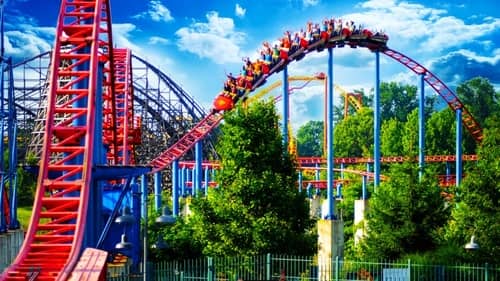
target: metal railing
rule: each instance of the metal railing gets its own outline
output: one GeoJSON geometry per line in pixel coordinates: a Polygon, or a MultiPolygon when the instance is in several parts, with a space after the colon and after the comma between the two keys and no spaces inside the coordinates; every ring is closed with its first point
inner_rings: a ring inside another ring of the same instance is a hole
{"type": "MultiPolygon", "coordinates": [[[[372,281],[490,281],[500,281],[500,267],[486,264],[478,265],[465,264],[447,265],[415,264],[409,260],[405,262],[381,262],[351,261],[334,258],[325,262],[320,262],[314,257],[309,257],[274,255],[269,254],[255,257],[215,258],[210,257],[192,260],[161,262],[149,266],[147,280],[154,281],[284,281],[355,281],[363,280],[372,281]]],[[[133,275],[108,276],[107,280],[115,281],[144,280],[144,276],[140,274],[133,275]]]]}

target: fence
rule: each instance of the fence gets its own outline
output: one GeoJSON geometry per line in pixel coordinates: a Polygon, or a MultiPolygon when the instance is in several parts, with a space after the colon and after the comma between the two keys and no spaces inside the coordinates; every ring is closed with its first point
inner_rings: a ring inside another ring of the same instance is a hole
{"type": "MultiPolygon", "coordinates": [[[[409,260],[405,262],[370,262],[333,259],[325,263],[319,263],[314,257],[281,256],[269,254],[261,256],[241,258],[213,258],[209,257],[201,259],[169,262],[162,262],[149,266],[146,280],[153,281],[236,281],[240,279],[246,281],[358,281],[362,280],[373,281],[500,281],[500,267],[486,264],[482,265],[439,265],[417,264],[413,263],[409,260]]],[[[138,275],[108,276],[107,280],[116,281],[145,280],[143,274],[138,275]]]]}

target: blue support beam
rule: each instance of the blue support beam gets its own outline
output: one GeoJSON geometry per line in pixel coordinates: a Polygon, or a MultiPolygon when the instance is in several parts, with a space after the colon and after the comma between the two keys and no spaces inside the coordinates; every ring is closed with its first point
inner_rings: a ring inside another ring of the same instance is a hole
{"type": "Polygon", "coordinates": [[[203,173],[202,163],[203,159],[203,151],[202,142],[200,139],[195,145],[195,178],[193,182],[193,188],[197,194],[201,191],[202,187],[203,173]]]}
{"type": "Polygon", "coordinates": [[[172,215],[176,217],[177,216],[179,215],[179,181],[178,176],[179,164],[178,160],[174,160],[172,163],[172,210],[172,215]]]}
{"type": "Polygon", "coordinates": [[[141,181],[141,185],[142,205],[141,214],[142,218],[146,223],[147,221],[148,212],[147,214],[148,191],[148,183],[147,176],[148,175],[144,174],[140,176],[141,181]]]}
{"type": "Polygon", "coordinates": [[[205,196],[209,195],[208,194],[209,184],[210,179],[209,178],[209,169],[207,166],[204,170],[204,181],[205,185],[204,186],[205,196]]]}
{"type": "Polygon", "coordinates": [[[419,179],[422,180],[423,171],[425,163],[425,103],[424,74],[420,74],[420,80],[419,111],[419,179]]]}
{"type": "Polygon", "coordinates": [[[180,171],[180,178],[181,192],[182,196],[186,196],[186,185],[187,175],[187,171],[185,166],[183,166],[180,171]]]}
{"type": "Polygon", "coordinates": [[[381,163],[380,156],[381,158],[380,151],[380,129],[381,125],[380,100],[380,55],[379,51],[375,51],[375,63],[376,67],[375,72],[376,73],[375,78],[374,106],[374,191],[376,192],[377,187],[380,185],[380,169],[381,163]]]}
{"type": "Polygon", "coordinates": [[[302,171],[299,171],[298,174],[298,192],[302,192],[302,186],[303,180],[302,171]]]}
{"type": "Polygon", "coordinates": [[[283,146],[285,151],[288,152],[288,147],[289,139],[288,135],[289,119],[289,92],[288,73],[288,69],[286,65],[283,69],[283,81],[282,79],[283,91],[282,97],[283,103],[283,121],[282,130],[283,146]]]}
{"type": "Polygon", "coordinates": [[[462,111],[459,107],[459,109],[456,109],[456,188],[457,186],[458,188],[461,183],[462,175],[462,111]]]}
{"type": "Polygon", "coordinates": [[[327,81],[328,85],[327,104],[327,130],[326,128],[327,136],[327,196],[328,212],[325,219],[333,220],[337,219],[336,218],[334,210],[335,198],[333,192],[334,170],[334,159],[333,136],[333,132],[334,128],[333,121],[333,106],[334,100],[333,92],[334,94],[333,81],[333,49],[329,47],[328,52],[328,72],[327,81]]]}
{"type": "Polygon", "coordinates": [[[161,201],[162,182],[161,171],[157,171],[159,172],[154,173],[154,191],[155,207],[155,211],[159,212],[160,210],[161,212],[162,199],[161,201]]]}

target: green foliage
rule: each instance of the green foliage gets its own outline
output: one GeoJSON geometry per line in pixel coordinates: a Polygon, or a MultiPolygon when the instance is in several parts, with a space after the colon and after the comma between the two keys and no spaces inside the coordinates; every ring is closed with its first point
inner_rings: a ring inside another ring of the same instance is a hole
{"type": "MultiPolygon", "coordinates": [[[[344,223],[344,239],[345,243],[344,248],[344,253],[345,257],[354,257],[356,250],[354,246],[354,234],[358,226],[354,225],[354,203],[356,199],[361,199],[362,195],[362,185],[359,179],[359,175],[351,175],[347,174],[346,177],[349,181],[343,188],[342,195],[344,200],[338,201],[337,207],[341,215],[342,213],[342,219],[344,223]]],[[[359,169],[358,167],[353,169],[359,169]]]]}
{"type": "Polygon", "coordinates": [[[297,141],[298,155],[305,157],[312,156],[323,156],[324,138],[324,126],[323,121],[310,121],[301,127],[300,127],[297,133],[297,141]]]}
{"type": "Polygon", "coordinates": [[[36,190],[36,181],[37,175],[36,175],[27,171],[20,167],[17,170],[17,185],[16,183],[17,191],[17,198],[19,206],[32,206],[33,204],[34,197],[36,190]]]}
{"type": "Polygon", "coordinates": [[[435,235],[444,225],[448,215],[444,207],[444,201],[440,194],[440,190],[435,175],[424,175],[419,182],[418,168],[411,163],[393,164],[388,175],[390,180],[382,183],[370,200],[370,207],[367,215],[368,221],[368,231],[367,236],[361,244],[362,256],[371,259],[397,259],[407,254],[423,252],[433,250],[437,243],[435,235]]]}
{"type": "Polygon", "coordinates": [[[30,166],[33,166],[38,164],[39,158],[32,152],[28,152],[26,155],[25,159],[25,163],[30,166]]]}
{"type": "Polygon", "coordinates": [[[175,224],[164,226],[158,226],[154,220],[160,215],[160,211],[153,216],[148,216],[148,229],[149,245],[153,245],[158,242],[158,238],[162,237],[166,244],[166,248],[162,249],[151,247],[149,254],[149,258],[153,261],[176,260],[189,259],[196,258],[201,256],[201,245],[195,240],[193,238],[195,230],[192,228],[186,218],[181,216],[177,217],[175,224]]]}
{"type": "Polygon", "coordinates": [[[408,114],[406,123],[404,125],[403,133],[401,141],[403,150],[401,155],[410,156],[414,157],[418,155],[419,151],[418,134],[419,134],[418,113],[418,109],[415,109],[408,114]]]}
{"type": "MultiPolygon", "coordinates": [[[[382,120],[388,120],[394,118],[399,121],[405,122],[410,112],[417,108],[418,108],[417,90],[416,86],[400,84],[393,82],[385,83],[387,82],[382,82],[380,86],[380,93],[381,115],[382,120]]],[[[431,97],[426,97],[425,101],[426,115],[430,114],[435,103],[435,99],[431,97]]]]}
{"type": "Polygon", "coordinates": [[[446,108],[438,112],[433,113],[429,118],[426,123],[425,142],[426,150],[427,154],[432,155],[451,155],[455,153],[456,147],[455,141],[456,125],[455,116],[452,110],[446,108]]]}
{"type": "Polygon", "coordinates": [[[447,228],[444,244],[449,245],[453,245],[458,249],[463,249],[463,245],[469,241],[471,235],[475,235],[477,243],[480,245],[480,249],[474,253],[465,253],[462,251],[462,258],[466,261],[498,263],[500,254],[500,151],[500,122],[496,122],[497,126],[484,130],[484,139],[478,153],[479,159],[475,168],[468,172],[462,183],[458,188],[456,197],[457,205],[453,210],[452,215],[452,219],[447,228]]]}
{"type": "Polygon", "coordinates": [[[357,114],[350,116],[335,125],[334,131],[334,148],[336,157],[357,157],[368,156],[372,154],[373,149],[372,149],[374,140],[373,133],[374,135],[373,124],[373,113],[371,109],[367,108],[362,108],[357,114]]]}
{"type": "MultiPolygon", "coordinates": [[[[488,124],[487,120],[490,116],[499,115],[500,113],[500,94],[495,92],[493,85],[486,79],[479,76],[459,85],[456,91],[458,96],[467,109],[483,129],[488,124]]],[[[471,154],[475,152],[477,144],[475,140],[473,140],[470,134],[466,133],[464,136],[464,153],[471,154]]]]}
{"type": "Polygon", "coordinates": [[[380,147],[382,155],[387,156],[399,156],[403,155],[404,150],[402,141],[404,129],[404,123],[393,118],[386,121],[381,124],[381,142],[380,147]]]}
{"type": "Polygon", "coordinates": [[[221,188],[210,190],[207,198],[194,198],[192,206],[193,214],[190,220],[195,239],[201,243],[204,255],[219,256],[244,256],[268,253],[311,254],[314,250],[316,236],[311,230],[313,221],[308,217],[308,206],[303,193],[297,192],[295,164],[285,151],[278,127],[278,117],[271,102],[264,103],[258,102],[245,109],[240,107],[226,114],[218,149],[221,159],[222,169],[217,178],[221,188]]]}
{"type": "Polygon", "coordinates": [[[469,111],[480,124],[484,126],[486,119],[493,114],[500,112],[500,95],[496,93],[492,84],[485,78],[477,77],[459,85],[456,90],[457,94],[462,102],[466,106],[469,111]]]}

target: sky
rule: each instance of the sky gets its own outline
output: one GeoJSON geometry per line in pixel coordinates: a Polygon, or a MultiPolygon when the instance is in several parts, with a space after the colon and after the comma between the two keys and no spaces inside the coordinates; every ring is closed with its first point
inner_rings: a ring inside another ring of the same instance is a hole
{"type": "MultiPolygon", "coordinates": [[[[455,0],[451,1],[433,0],[404,1],[392,0],[351,1],[337,0],[171,0],[109,0],[113,25],[113,42],[118,47],[131,49],[133,53],[145,59],[160,69],[178,84],[208,111],[214,98],[221,90],[227,73],[239,73],[245,57],[256,59],[264,41],[275,42],[286,31],[294,32],[304,28],[308,21],[319,23],[326,18],[339,18],[352,21],[372,30],[384,31],[389,36],[388,47],[410,57],[431,71],[453,90],[459,84],[478,76],[486,77],[496,88],[500,90],[500,10],[495,0],[455,0]]],[[[13,57],[14,62],[29,58],[49,50],[53,46],[60,1],[50,0],[4,0],[5,55],[13,57]]],[[[367,91],[375,86],[375,55],[366,49],[336,48],[334,52],[334,82],[348,91],[363,89],[367,91]]],[[[296,129],[309,120],[319,120],[323,119],[324,87],[318,83],[310,83],[307,87],[295,91],[291,99],[291,122],[296,129]]],[[[289,64],[289,76],[303,75],[310,76],[327,71],[327,51],[309,54],[305,59],[289,64]]],[[[381,56],[381,80],[418,85],[418,77],[405,67],[388,57],[381,56]]],[[[277,74],[271,79],[281,79],[283,75],[277,74]]],[[[300,87],[304,83],[298,82],[290,86],[300,87]]],[[[281,89],[276,89],[273,94],[280,94],[281,89]]],[[[431,90],[426,89],[427,94],[433,94],[431,90]]]]}

